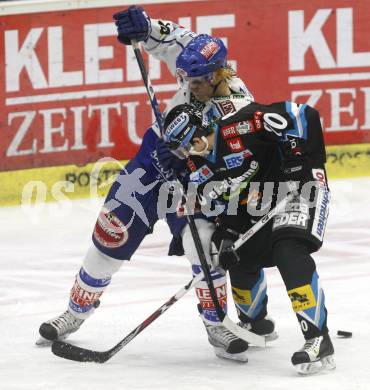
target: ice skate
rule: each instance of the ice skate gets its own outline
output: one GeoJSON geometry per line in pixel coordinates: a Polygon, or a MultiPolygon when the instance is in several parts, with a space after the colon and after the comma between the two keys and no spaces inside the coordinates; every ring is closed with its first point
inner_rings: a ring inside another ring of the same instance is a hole
{"type": "Polygon", "coordinates": [[[246,354],[248,347],[248,343],[245,341],[239,338],[231,332],[220,323],[214,323],[205,319],[202,313],[202,308],[198,304],[198,309],[201,317],[206,329],[208,336],[209,343],[214,347],[215,352],[216,356],[221,358],[234,360],[242,362],[247,362],[248,360],[246,354]]]}
{"type": "Polygon", "coordinates": [[[41,337],[36,341],[36,345],[40,346],[44,346],[49,345],[55,340],[63,340],[69,336],[72,333],[76,332],[80,327],[84,321],[76,317],[67,310],[62,314],[52,319],[41,324],[39,331],[41,337]]]}
{"type": "Polygon", "coordinates": [[[248,343],[241,339],[236,336],[221,324],[222,323],[213,325],[204,322],[207,331],[209,343],[214,347],[215,353],[217,357],[228,359],[244,362],[248,361],[246,354],[248,347],[248,343]]]}
{"type": "Polygon", "coordinates": [[[306,341],[303,347],[298,351],[294,353],[291,360],[300,375],[309,375],[317,373],[323,370],[332,370],[336,367],[333,356],[334,356],[334,349],[328,333],[326,335],[315,337],[306,341]]]}
{"type": "Polygon", "coordinates": [[[275,323],[273,319],[269,316],[268,315],[263,318],[263,319],[251,322],[246,323],[241,321],[238,324],[239,326],[252,332],[258,335],[264,336],[266,342],[274,341],[278,338],[278,334],[275,330],[275,323]]]}

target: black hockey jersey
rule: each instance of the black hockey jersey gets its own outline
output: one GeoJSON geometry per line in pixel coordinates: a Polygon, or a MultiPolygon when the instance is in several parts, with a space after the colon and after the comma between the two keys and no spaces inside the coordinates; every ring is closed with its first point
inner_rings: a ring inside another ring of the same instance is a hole
{"type": "Polygon", "coordinates": [[[263,216],[268,210],[263,210],[266,205],[273,206],[277,191],[280,182],[287,181],[287,175],[296,169],[301,169],[304,164],[306,180],[317,179],[312,177],[312,169],[318,168],[323,169],[326,158],[322,129],[318,112],[312,107],[305,105],[300,105],[290,102],[279,102],[268,105],[251,103],[234,114],[221,120],[215,129],[215,135],[213,149],[209,155],[204,157],[196,156],[191,156],[188,160],[189,181],[198,187],[198,191],[205,200],[212,204],[211,211],[216,209],[224,211],[219,215],[224,224],[237,231],[243,232],[254,223],[257,215],[263,216]]]}

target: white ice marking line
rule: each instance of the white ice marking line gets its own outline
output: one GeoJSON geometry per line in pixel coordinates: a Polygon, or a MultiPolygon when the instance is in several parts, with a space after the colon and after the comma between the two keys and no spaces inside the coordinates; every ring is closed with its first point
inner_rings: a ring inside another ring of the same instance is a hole
{"type": "MultiPolygon", "coordinates": [[[[91,98],[115,96],[138,94],[146,93],[146,90],[144,86],[140,86],[136,87],[117,88],[109,89],[90,90],[71,92],[59,93],[40,95],[36,95],[16,97],[6,99],[6,105],[30,104],[35,103],[57,101],[61,101],[77,99],[91,98]]],[[[156,92],[176,91],[178,88],[178,83],[168,84],[155,85],[153,86],[156,92]]]]}
{"type": "Polygon", "coordinates": [[[344,73],[332,74],[314,75],[296,76],[292,76],[288,78],[289,85],[290,84],[312,83],[317,82],[324,82],[347,81],[370,80],[370,72],[360,72],[358,73],[344,73]]]}

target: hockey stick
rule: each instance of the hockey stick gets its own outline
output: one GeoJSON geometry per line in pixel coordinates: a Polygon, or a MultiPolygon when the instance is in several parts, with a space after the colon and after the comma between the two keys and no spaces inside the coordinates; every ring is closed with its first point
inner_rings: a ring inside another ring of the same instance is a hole
{"type": "Polygon", "coordinates": [[[156,120],[160,133],[157,133],[158,136],[161,137],[163,133],[163,116],[159,108],[159,105],[155,95],[154,90],[152,86],[151,81],[145,67],[144,61],[141,53],[139,44],[136,40],[132,39],[131,42],[134,52],[140,71],[142,77],[144,82],[153,112],[155,116],[156,120]]]}
{"type": "MultiPolygon", "coordinates": [[[[117,344],[107,351],[96,351],[79,347],[62,341],[54,341],[52,345],[52,352],[56,355],[68,359],[83,362],[91,362],[104,363],[119,351],[163,313],[176,302],[201,280],[203,279],[203,274],[199,274],[190,282],[158,309],[117,344]]],[[[232,332],[245,340],[258,346],[265,346],[265,337],[259,336],[240,327],[233,322],[223,311],[218,301],[211,276],[193,216],[188,214],[188,221],[202,267],[207,284],[210,289],[211,296],[215,306],[216,311],[224,326],[232,332]]],[[[139,66],[157,122],[159,129],[163,134],[163,119],[149,78],[146,72],[144,64],[138,44],[134,41],[132,41],[135,53],[139,66]]]]}
{"type": "Polygon", "coordinates": [[[231,248],[234,252],[239,248],[252,236],[272,219],[276,215],[285,209],[288,203],[291,202],[296,195],[294,192],[290,192],[287,196],[276,205],[271,211],[266,214],[254,225],[247,231],[237,240],[234,243],[231,248]]]}
{"type": "Polygon", "coordinates": [[[198,274],[186,285],[155,311],[118,343],[110,349],[106,351],[96,351],[80,347],[61,341],[54,341],[52,345],[52,352],[58,356],[67,359],[82,362],[89,362],[104,363],[118,352],[130,342],[140,333],[174,304],[199,282],[203,279],[203,274],[198,274]]]}
{"type": "MultiPolygon", "coordinates": [[[[187,212],[187,218],[196,249],[204,276],[204,278],[210,291],[211,298],[218,316],[223,325],[233,333],[244,340],[257,346],[265,346],[265,338],[240,327],[231,320],[224,312],[218,301],[211,274],[203,249],[197,228],[193,216],[190,212],[187,212]]],[[[148,95],[161,135],[164,135],[163,119],[149,76],[145,68],[145,66],[138,42],[135,40],[131,40],[131,42],[138,64],[148,95]]],[[[167,182],[168,180],[164,177],[167,182]]]]}
{"type": "MultiPolygon", "coordinates": [[[[61,341],[54,341],[52,345],[52,352],[58,356],[67,359],[82,362],[89,362],[104,363],[117,353],[131,341],[148,326],[167,310],[199,282],[203,279],[203,274],[199,274],[180,290],[165,303],[140,324],[118,343],[110,349],[106,351],[96,351],[80,347],[61,341]]],[[[294,198],[294,194],[291,193],[279,203],[276,207],[263,217],[250,229],[239,238],[234,244],[232,249],[236,250],[242,245],[278,213],[285,209],[286,205],[294,198]]],[[[245,331],[232,321],[228,317],[221,308],[224,326],[237,335],[240,335],[240,330],[245,331]]],[[[194,238],[197,248],[202,248],[198,232],[195,225],[193,217],[189,222],[191,228],[194,227],[194,238]]],[[[259,346],[265,346],[265,341],[263,337],[255,335],[250,331],[251,335],[247,334],[249,340],[251,336],[256,336],[252,343],[259,346]],[[261,338],[264,340],[261,344],[261,338]]],[[[199,253],[201,261],[206,262],[203,250],[199,253]]]]}

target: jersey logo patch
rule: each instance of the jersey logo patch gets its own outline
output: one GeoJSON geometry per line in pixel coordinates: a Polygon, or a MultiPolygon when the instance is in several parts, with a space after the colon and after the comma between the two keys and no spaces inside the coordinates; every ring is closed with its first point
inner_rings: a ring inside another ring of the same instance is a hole
{"type": "Polygon", "coordinates": [[[312,233],[315,237],[321,241],[323,240],[326,224],[328,218],[330,199],[330,193],[326,186],[325,187],[320,184],[318,190],[317,196],[317,200],[314,218],[312,228],[312,233]]]}
{"type": "Polygon", "coordinates": [[[241,152],[244,148],[244,146],[240,137],[236,137],[238,138],[231,139],[226,141],[229,148],[232,152],[241,152]]]}
{"type": "Polygon", "coordinates": [[[226,156],[223,157],[223,158],[228,169],[239,167],[243,164],[244,160],[245,159],[253,155],[251,151],[247,149],[244,150],[244,151],[237,153],[230,154],[226,156]]]}
{"type": "Polygon", "coordinates": [[[190,174],[190,180],[191,182],[201,184],[205,182],[211,178],[214,174],[209,168],[207,165],[204,165],[196,171],[190,174]]]}
{"type": "Polygon", "coordinates": [[[170,33],[170,23],[166,23],[166,24],[163,22],[159,20],[158,23],[160,26],[160,34],[165,35],[171,34],[170,33]]]}
{"type": "Polygon", "coordinates": [[[308,205],[302,201],[297,203],[289,203],[286,207],[285,212],[280,213],[275,216],[273,220],[273,231],[282,228],[295,227],[293,228],[307,229],[308,220],[310,218],[308,205]]]}
{"type": "Polygon", "coordinates": [[[191,172],[195,172],[196,170],[196,166],[194,162],[192,161],[194,160],[188,159],[187,162],[187,166],[191,172]]]}
{"type": "Polygon", "coordinates": [[[242,121],[244,122],[239,122],[236,124],[236,128],[238,135],[242,135],[253,132],[255,131],[254,126],[252,121],[242,121]]]}
{"type": "Polygon", "coordinates": [[[312,169],[313,178],[319,182],[320,187],[327,187],[327,184],[324,170],[322,169],[312,169]]]}
{"type": "Polygon", "coordinates": [[[236,111],[234,104],[230,100],[226,100],[218,103],[221,110],[223,114],[223,116],[236,111]]]}
{"type": "Polygon", "coordinates": [[[244,135],[255,131],[255,129],[252,121],[241,121],[243,122],[238,122],[234,124],[226,126],[221,128],[221,134],[224,139],[227,139],[235,137],[239,135],[244,135]]]}
{"type": "Polygon", "coordinates": [[[263,129],[263,122],[262,124],[263,113],[259,111],[256,111],[254,114],[254,123],[256,131],[259,131],[263,129]]]}
{"type": "Polygon", "coordinates": [[[221,131],[222,137],[225,139],[236,137],[238,134],[235,125],[231,125],[223,127],[222,126],[221,131]]]}

